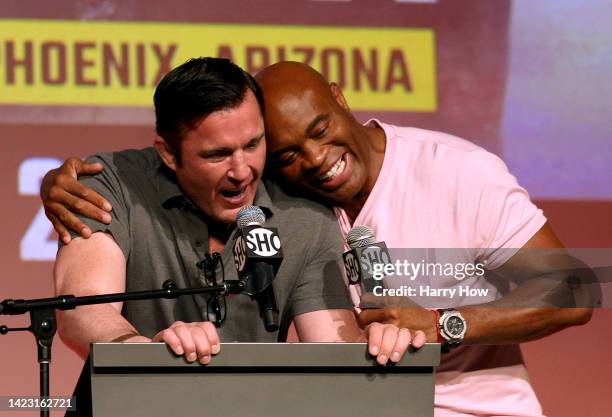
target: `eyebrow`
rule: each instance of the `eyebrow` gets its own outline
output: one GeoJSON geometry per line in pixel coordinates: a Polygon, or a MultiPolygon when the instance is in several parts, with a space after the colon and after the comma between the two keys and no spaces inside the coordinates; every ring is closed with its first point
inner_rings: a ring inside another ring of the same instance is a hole
{"type": "Polygon", "coordinates": [[[295,148],[295,146],[291,145],[293,146],[285,147],[283,148],[273,152],[268,152],[267,158],[277,158],[281,155],[290,150],[295,148]]]}
{"type": "Polygon", "coordinates": [[[306,134],[308,135],[320,122],[324,120],[329,119],[330,115],[328,114],[320,114],[314,118],[309,124],[306,129],[306,134]]]}
{"type": "MultiPolygon", "coordinates": [[[[199,151],[197,155],[204,157],[217,154],[230,154],[234,151],[228,147],[216,147],[218,148],[213,148],[199,151]]],[[[265,132],[261,132],[258,136],[250,138],[243,147],[249,146],[256,141],[262,140],[265,135],[265,132]]]]}
{"type": "Polygon", "coordinates": [[[257,136],[253,137],[247,141],[246,145],[244,146],[248,146],[257,141],[257,142],[263,139],[265,135],[265,131],[263,131],[257,136]]]}

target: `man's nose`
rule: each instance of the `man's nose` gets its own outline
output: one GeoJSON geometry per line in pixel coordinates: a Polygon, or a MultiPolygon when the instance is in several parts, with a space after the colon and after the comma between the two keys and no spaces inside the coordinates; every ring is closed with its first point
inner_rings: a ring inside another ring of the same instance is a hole
{"type": "Polygon", "coordinates": [[[321,166],[324,163],[325,157],[322,147],[313,140],[308,140],[303,146],[302,153],[303,157],[302,162],[302,167],[304,171],[309,172],[317,171],[321,166]]]}
{"type": "Polygon", "coordinates": [[[250,168],[243,152],[239,151],[234,153],[231,158],[229,170],[228,170],[227,174],[230,179],[235,181],[240,182],[244,181],[248,179],[250,175],[250,168]]]}

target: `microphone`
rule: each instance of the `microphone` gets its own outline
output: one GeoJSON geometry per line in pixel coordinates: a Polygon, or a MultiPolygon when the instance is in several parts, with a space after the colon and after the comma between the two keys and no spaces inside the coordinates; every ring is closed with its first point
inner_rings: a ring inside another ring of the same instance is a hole
{"type": "Polygon", "coordinates": [[[261,226],[265,223],[265,215],[258,206],[245,206],[237,213],[238,235],[233,248],[234,260],[240,280],[244,282],[244,288],[243,293],[249,295],[257,301],[260,315],[264,322],[265,330],[272,332],[278,330],[279,326],[277,304],[272,284],[274,278],[283,259],[281,244],[277,228],[265,228],[261,226]]]}
{"type": "Polygon", "coordinates": [[[384,266],[391,263],[391,259],[386,245],[384,241],[376,242],[372,229],[366,226],[355,226],[347,235],[346,242],[351,249],[343,254],[343,258],[348,279],[350,284],[355,285],[360,284],[363,292],[373,292],[374,288],[378,286],[382,286],[382,282],[378,282],[384,277],[384,266]]]}

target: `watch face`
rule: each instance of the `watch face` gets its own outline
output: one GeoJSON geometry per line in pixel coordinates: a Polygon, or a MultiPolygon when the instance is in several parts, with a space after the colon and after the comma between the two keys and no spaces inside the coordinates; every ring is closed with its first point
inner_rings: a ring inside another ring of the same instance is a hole
{"type": "Polygon", "coordinates": [[[446,322],[445,327],[450,336],[455,337],[459,337],[463,331],[465,327],[465,325],[462,319],[456,316],[450,316],[446,322]]]}

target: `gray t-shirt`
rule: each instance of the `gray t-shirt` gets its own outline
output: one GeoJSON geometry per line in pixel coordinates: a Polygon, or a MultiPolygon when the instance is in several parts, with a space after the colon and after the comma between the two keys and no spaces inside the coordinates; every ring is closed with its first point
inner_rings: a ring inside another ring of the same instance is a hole
{"type": "MultiPolygon", "coordinates": [[[[127,150],[122,152],[97,154],[89,160],[100,162],[105,166],[103,172],[94,176],[82,177],[82,182],[107,198],[113,207],[111,225],[80,217],[94,232],[101,231],[111,234],[121,249],[127,261],[126,291],[160,289],[164,281],[171,279],[181,288],[203,286],[204,275],[197,265],[208,251],[208,219],[181,191],[171,170],[166,169],[153,147],[140,150],[127,150]]],[[[218,330],[222,341],[259,342],[285,341],[288,327],[293,317],[303,313],[327,309],[352,309],[342,277],[341,255],[343,247],[336,218],[328,208],[311,201],[288,196],[274,182],[259,185],[254,204],[262,207],[267,217],[266,226],[279,228],[284,258],[273,283],[280,314],[280,331],[272,333],[265,331],[256,302],[246,295],[231,295],[226,297],[226,320],[218,330]]],[[[188,322],[208,320],[207,295],[194,295],[171,299],[132,301],[124,303],[122,314],[145,336],[151,337],[177,320],[188,322]]],[[[237,279],[232,250],[237,233],[234,229],[221,255],[226,280],[237,279]]]]}

